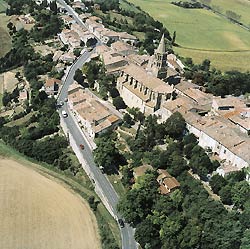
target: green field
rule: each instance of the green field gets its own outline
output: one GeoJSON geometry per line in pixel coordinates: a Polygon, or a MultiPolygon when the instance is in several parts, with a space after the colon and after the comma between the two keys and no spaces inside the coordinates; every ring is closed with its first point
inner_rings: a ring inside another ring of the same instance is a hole
{"type": "Polygon", "coordinates": [[[0,0],[0,13],[6,12],[5,11],[7,7],[6,1],[5,3],[3,0],[0,0]]]}
{"type": "MultiPolygon", "coordinates": [[[[198,63],[207,58],[209,58],[212,62],[212,66],[222,70],[237,69],[243,71],[249,70],[250,68],[248,61],[250,61],[250,32],[241,28],[237,25],[229,22],[226,18],[217,15],[208,10],[200,9],[184,9],[171,4],[171,0],[129,0],[134,4],[141,7],[144,11],[148,12],[151,16],[160,21],[167,27],[171,34],[175,31],[177,32],[176,43],[183,47],[181,48],[174,49],[179,55],[187,57],[192,57],[194,61],[198,63]]],[[[217,0],[219,3],[219,1],[223,2],[223,0],[217,0]]],[[[226,4],[228,0],[224,0],[226,4]]],[[[248,10],[250,14],[250,6],[248,10]]],[[[235,0],[231,0],[232,3],[235,0]]]]}
{"type": "Polygon", "coordinates": [[[213,9],[214,6],[216,10],[217,8],[215,7],[219,7],[218,12],[219,10],[222,14],[226,14],[227,9],[228,10],[231,10],[240,15],[241,17],[239,21],[246,25],[250,27],[250,1],[248,0],[212,0],[210,5],[213,9]]]}
{"type": "MultiPolygon", "coordinates": [[[[8,32],[7,24],[9,19],[5,14],[0,14],[0,47],[0,57],[4,56],[10,49],[11,47],[11,38],[8,32]]],[[[1,0],[0,0],[0,4],[1,2],[1,0]]]]}

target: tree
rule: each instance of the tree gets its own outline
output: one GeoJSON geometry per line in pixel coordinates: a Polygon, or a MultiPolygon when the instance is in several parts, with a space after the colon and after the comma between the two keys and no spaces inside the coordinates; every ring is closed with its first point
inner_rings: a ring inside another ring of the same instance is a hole
{"type": "Polygon", "coordinates": [[[243,207],[246,201],[250,199],[250,186],[247,181],[242,181],[235,184],[232,189],[232,200],[236,207],[240,208],[244,208],[243,207]]]}
{"type": "Polygon", "coordinates": [[[93,196],[89,196],[88,198],[88,202],[91,208],[92,209],[94,210],[92,211],[96,211],[97,209],[98,201],[95,201],[95,197],[93,196]]]}
{"type": "Polygon", "coordinates": [[[49,5],[50,9],[53,13],[53,14],[57,14],[57,6],[56,1],[51,1],[49,5]]]}
{"type": "Polygon", "coordinates": [[[169,172],[174,176],[178,176],[182,174],[181,173],[185,170],[187,170],[187,164],[183,157],[178,153],[175,152],[171,154],[171,160],[169,172]]]}
{"type": "Polygon", "coordinates": [[[244,236],[241,240],[241,244],[240,249],[249,249],[250,247],[250,229],[248,229],[244,232],[244,236]]]}
{"type": "Polygon", "coordinates": [[[176,31],[174,31],[173,36],[171,44],[172,43],[173,46],[175,44],[176,36],[176,31]]]}
{"type": "Polygon", "coordinates": [[[147,248],[145,247],[147,244],[148,248],[161,248],[161,245],[159,235],[159,226],[158,226],[154,224],[153,223],[150,218],[146,218],[146,219],[136,226],[135,237],[136,241],[143,247],[141,248],[147,248]]]}
{"type": "Polygon", "coordinates": [[[219,192],[219,195],[222,202],[227,205],[231,205],[232,204],[232,200],[231,187],[230,185],[225,185],[227,186],[222,187],[219,192]]]}
{"type": "Polygon", "coordinates": [[[180,113],[179,112],[175,112],[166,120],[165,125],[166,129],[166,133],[171,137],[175,139],[179,139],[182,138],[186,129],[186,124],[184,119],[180,113]]]}
{"type": "Polygon", "coordinates": [[[118,96],[113,99],[113,104],[116,108],[117,110],[121,109],[125,109],[127,106],[123,100],[122,97],[118,96]]]}
{"type": "Polygon", "coordinates": [[[156,173],[146,173],[145,175],[140,177],[140,183],[137,184],[137,187],[130,190],[121,198],[118,204],[118,211],[122,213],[125,218],[127,222],[132,223],[135,225],[139,224],[143,220],[150,214],[152,213],[152,208],[156,200],[156,196],[158,195],[158,184],[156,180],[156,173]]]}
{"type": "Polygon", "coordinates": [[[134,124],[134,122],[131,116],[127,113],[125,113],[123,117],[124,124],[129,127],[132,127],[130,126],[134,124]]]}
{"type": "Polygon", "coordinates": [[[80,84],[82,85],[84,82],[84,78],[81,70],[79,69],[78,68],[75,72],[74,79],[76,81],[80,84]]]}
{"type": "Polygon", "coordinates": [[[192,220],[189,220],[187,224],[181,232],[179,236],[180,244],[180,248],[199,248],[201,235],[202,235],[202,228],[200,224],[195,220],[191,219],[192,220]]]}
{"type": "Polygon", "coordinates": [[[214,174],[209,182],[210,185],[214,193],[218,194],[221,189],[227,184],[226,180],[220,175],[216,174],[215,176],[214,174]]]}
{"type": "Polygon", "coordinates": [[[11,101],[11,94],[10,94],[5,91],[4,91],[2,99],[2,102],[4,106],[7,106],[10,101],[11,101]]]}
{"type": "Polygon", "coordinates": [[[108,134],[102,137],[101,137],[96,140],[96,144],[97,148],[94,151],[94,159],[97,164],[97,165],[102,166],[105,172],[109,174],[117,171],[116,167],[120,164],[124,164],[124,160],[123,158],[120,154],[118,149],[116,148],[115,143],[109,135],[108,134]]]}

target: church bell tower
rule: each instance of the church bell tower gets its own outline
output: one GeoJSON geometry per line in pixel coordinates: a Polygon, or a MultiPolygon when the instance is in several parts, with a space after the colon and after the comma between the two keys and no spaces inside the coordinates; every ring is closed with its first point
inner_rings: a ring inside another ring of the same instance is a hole
{"type": "Polygon", "coordinates": [[[167,66],[168,68],[167,61],[167,55],[166,48],[164,40],[164,35],[163,33],[161,40],[157,49],[155,49],[154,54],[154,56],[152,66],[152,73],[154,76],[163,80],[166,79],[167,75],[167,66]]]}

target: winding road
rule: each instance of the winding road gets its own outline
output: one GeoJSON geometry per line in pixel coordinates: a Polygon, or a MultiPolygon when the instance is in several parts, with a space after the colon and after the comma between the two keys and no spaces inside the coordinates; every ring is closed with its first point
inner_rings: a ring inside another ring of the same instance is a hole
{"type": "MultiPolygon", "coordinates": [[[[95,190],[101,199],[108,210],[114,218],[122,218],[117,212],[116,208],[119,198],[119,197],[112,185],[104,174],[102,174],[100,170],[96,165],[94,161],[93,155],[88,141],[83,133],[80,129],[74,117],[70,112],[66,103],[60,108],[60,116],[63,123],[64,127],[67,132],[71,142],[72,147],[83,166],[84,164],[84,169],[87,173],[91,179],[95,186],[95,190]],[[65,110],[69,114],[67,118],[63,118],[61,114],[61,110],[65,110]],[[79,147],[80,144],[84,144],[84,150],[80,150],[79,147]]],[[[74,75],[77,69],[82,67],[85,62],[90,59],[91,52],[85,51],[74,63],[68,71],[65,78],[63,86],[58,97],[58,102],[63,101],[68,97],[68,89],[70,84],[72,84],[74,75]]],[[[125,227],[120,229],[122,241],[122,249],[138,249],[137,244],[134,238],[134,230],[129,224],[125,224],[125,227]]],[[[79,25],[85,25],[71,7],[66,4],[63,0],[57,0],[70,14],[76,20],[79,25]]],[[[98,41],[98,45],[102,42],[98,41]]]]}

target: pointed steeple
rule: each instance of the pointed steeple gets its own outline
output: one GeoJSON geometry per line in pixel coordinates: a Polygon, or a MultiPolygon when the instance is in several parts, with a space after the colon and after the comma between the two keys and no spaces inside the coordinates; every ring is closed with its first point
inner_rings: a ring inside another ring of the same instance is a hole
{"type": "Polygon", "coordinates": [[[158,47],[156,51],[157,53],[164,54],[166,51],[165,43],[164,38],[165,38],[164,35],[165,34],[163,34],[158,47]]]}

